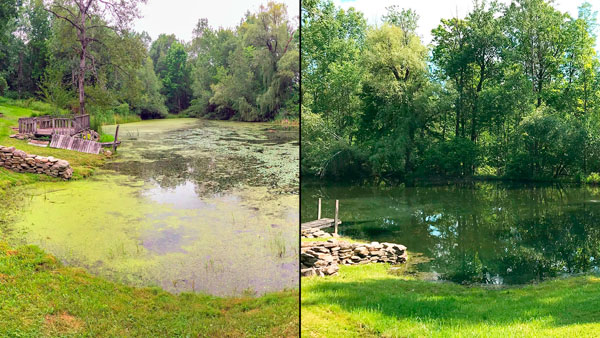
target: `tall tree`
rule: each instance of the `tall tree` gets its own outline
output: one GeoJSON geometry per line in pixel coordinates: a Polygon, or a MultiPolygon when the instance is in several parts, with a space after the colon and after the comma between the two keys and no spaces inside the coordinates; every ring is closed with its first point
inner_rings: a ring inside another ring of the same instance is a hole
{"type": "Polygon", "coordinates": [[[169,49],[166,56],[164,76],[163,79],[163,89],[167,99],[167,105],[170,110],[178,113],[185,109],[189,106],[190,96],[190,68],[187,62],[187,53],[183,45],[177,42],[174,42],[169,49]]]}
{"type": "Polygon", "coordinates": [[[85,76],[89,68],[86,63],[89,58],[92,63],[96,62],[88,52],[89,48],[91,44],[103,44],[103,41],[96,38],[93,32],[100,29],[110,29],[118,33],[126,33],[128,26],[134,18],[139,17],[138,8],[137,10],[138,3],[146,3],[147,0],[55,0],[48,5],[46,10],[53,14],[57,19],[63,20],[72,26],[76,31],[78,45],[79,63],[77,78],[79,98],[79,113],[85,114],[85,76]]]}
{"type": "Polygon", "coordinates": [[[473,70],[469,65],[469,54],[467,51],[467,31],[468,29],[466,21],[458,18],[442,19],[440,25],[432,31],[434,48],[432,52],[434,61],[437,65],[440,72],[443,73],[442,78],[447,78],[452,80],[456,92],[455,107],[456,118],[455,121],[455,137],[461,136],[464,137],[465,131],[466,99],[467,101],[466,89],[468,85],[468,79],[471,78],[473,70]]]}
{"type": "Polygon", "coordinates": [[[176,36],[174,34],[168,35],[164,34],[160,34],[157,40],[153,41],[150,48],[149,53],[149,57],[152,59],[155,73],[162,79],[164,76],[166,69],[166,62],[167,54],[173,43],[177,42],[176,36]]]}
{"type": "Polygon", "coordinates": [[[403,30],[399,27],[386,24],[379,28],[371,30],[367,36],[364,58],[364,64],[366,69],[365,90],[365,97],[373,103],[367,103],[363,117],[363,132],[368,131],[360,139],[372,141],[367,143],[373,153],[371,160],[379,170],[385,170],[396,173],[400,177],[410,173],[414,168],[414,155],[416,138],[426,122],[427,110],[421,105],[423,94],[427,93],[428,81],[426,63],[426,48],[414,33],[410,33],[408,38],[404,36],[403,30]],[[396,151],[390,153],[391,148],[396,151]]]}
{"type": "Polygon", "coordinates": [[[214,113],[216,106],[209,102],[214,93],[210,87],[217,84],[219,70],[223,70],[229,68],[229,55],[234,52],[237,46],[239,37],[230,29],[221,28],[215,29],[209,26],[207,19],[200,19],[194,31],[190,51],[191,57],[190,62],[193,63],[192,76],[192,86],[194,98],[190,109],[195,113],[205,116],[209,116],[214,113]]]}
{"type": "Polygon", "coordinates": [[[0,42],[4,36],[12,19],[16,18],[18,11],[18,7],[22,1],[18,0],[4,0],[0,2],[0,42]]]}
{"type": "Polygon", "coordinates": [[[532,89],[535,96],[537,108],[542,104],[545,94],[544,90],[553,77],[557,75],[560,65],[560,60],[565,50],[566,44],[564,31],[568,15],[560,12],[552,7],[551,3],[541,0],[517,0],[511,4],[506,13],[505,17],[508,22],[506,26],[508,37],[512,43],[512,59],[521,63],[526,74],[532,83],[532,89]]]}

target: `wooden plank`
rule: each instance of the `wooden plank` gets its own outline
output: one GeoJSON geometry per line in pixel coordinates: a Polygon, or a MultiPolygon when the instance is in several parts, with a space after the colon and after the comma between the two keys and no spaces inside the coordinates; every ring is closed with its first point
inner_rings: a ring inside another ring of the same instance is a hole
{"type": "Polygon", "coordinates": [[[114,140],[113,147],[113,152],[116,152],[117,146],[118,137],[119,125],[117,125],[116,128],[114,140]]]}
{"type": "Polygon", "coordinates": [[[97,142],[74,137],[68,135],[54,134],[53,135],[50,143],[50,147],[55,148],[65,149],[89,153],[98,154],[101,148],[101,144],[97,142]]]}
{"type": "Polygon", "coordinates": [[[338,233],[339,211],[339,200],[336,200],[335,203],[335,212],[334,229],[334,233],[336,234],[338,233]]]}
{"type": "Polygon", "coordinates": [[[49,142],[47,141],[43,141],[33,140],[33,139],[28,142],[29,146],[30,145],[41,147],[47,147],[49,142]]]}
{"type": "MultiPolygon", "coordinates": [[[[310,222],[302,223],[301,225],[301,229],[304,230],[312,228],[318,228],[320,229],[329,227],[334,225],[335,220],[334,219],[326,218],[322,218],[324,219],[315,220],[310,222]]],[[[342,223],[339,219],[338,221],[338,225],[342,223]]]]}
{"type": "Polygon", "coordinates": [[[318,201],[318,215],[317,219],[321,219],[321,198],[319,198],[318,201]]]}
{"type": "Polygon", "coordinates": [[[112,147],[113,145],[113,143],[117,143],[118,147],[121,143],[121,141],[116,141],[118,142],[99,142],[99,144],[103,147],[112,147]]]}

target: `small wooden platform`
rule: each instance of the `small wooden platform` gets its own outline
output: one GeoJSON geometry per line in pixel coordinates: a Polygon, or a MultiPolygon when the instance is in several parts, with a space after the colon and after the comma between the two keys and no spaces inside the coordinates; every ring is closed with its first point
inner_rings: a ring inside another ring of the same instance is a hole
{"type": "MultiPolygon", "coordinates": [[[[323,218],[321,219],[312,221],[304,223],[301,224],[301,230],[305,230],[313,228],[317,228],[320,229],[329,227],[334,226],[334,219],[328,218],[323,218]]],[[[341,220],[338,220],[338,225],[342,224],[341,220]]]]}
{"type": "MultiPolygon", "coordinates": [[[[100,142],[100,145],[103,147],[114,147],[112,146],[116,143],[114,142],[100,142]]],[[[118,146],[120,146],[121,142],[122,141],[117,141],[116,144],[118,146]]]]}
{"type": "Polygon", "coordinates": [[[44,116],[25,118],[19,118],[18,121],[19,125],[18,129],[20,134],[32,134],[40,136],[49,136],[54,134],[58,134],[72,136],[86,130],[90,130],[90,115],[86,114],[84,115],[73,115],[51,116],[44,116]]]}
{"type": "Polygon", "coordinates": [[[47,147],[49,143],[49,141],[43,141],[35,140],[31,139],[33,140],[29,140],[28,144],[30,145],[42,147],[47,147]]]}
{"type": "Polygon", "coordinates": [[[35,135],[40,136],[51,136],[56,133],[58,134],[65,135],[72,135],[75,133],[75,129],[71,128],[56,128],[54,129],[50,128],[39,128],[35,131],[35,135]]]}

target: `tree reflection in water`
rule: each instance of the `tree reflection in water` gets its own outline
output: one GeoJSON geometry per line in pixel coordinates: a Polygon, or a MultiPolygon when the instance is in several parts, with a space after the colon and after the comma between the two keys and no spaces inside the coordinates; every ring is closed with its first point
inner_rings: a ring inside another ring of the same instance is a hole
{"type": "Polygon", "coordinates": [[[472,183],[427,187],[400,187],[392,188],[307,184],[302,187],[302,222],[314,219],[316,214],[316,200],[320,197],[325,201],[323,215],[328,218],[333,212],[333,199],[340,199],[340,216],[343,222],[339,233],[361,240],[402,243],[410,250],[434,259],[419,266],[421,271],[436,272],[443,279],[461,283],[522,284],[560,275],[592,271],[598,268],[600,242],[600,190],[591,187],[491,182],[472,183]]]}

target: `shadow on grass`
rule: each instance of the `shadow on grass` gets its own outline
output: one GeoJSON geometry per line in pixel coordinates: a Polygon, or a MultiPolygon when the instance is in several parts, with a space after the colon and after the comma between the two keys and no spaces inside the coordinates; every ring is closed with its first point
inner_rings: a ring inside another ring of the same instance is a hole
{"type": "Polygon", "coordinates": [[[549,324],[556,327],[574,324],[580,324],[600,322],[600,278],[591,276],[574,277],[565,279],[550,281],[537,285],[499,289],[490,289],[478,286],[469,287],[448,283],[407,280],[399,278],[358,279],[343,275],[318,281],[314,279],[305,284],[303,279],[302,299],[302,307],[336,305],[346,312],[362,312],[377,313],[392,318],[420,322],[432,320],[436,321],[443,327],[452,323],[479,324],[483,322],[492,325],[527,323],[535,319],[551,319],[549,324]]]}

